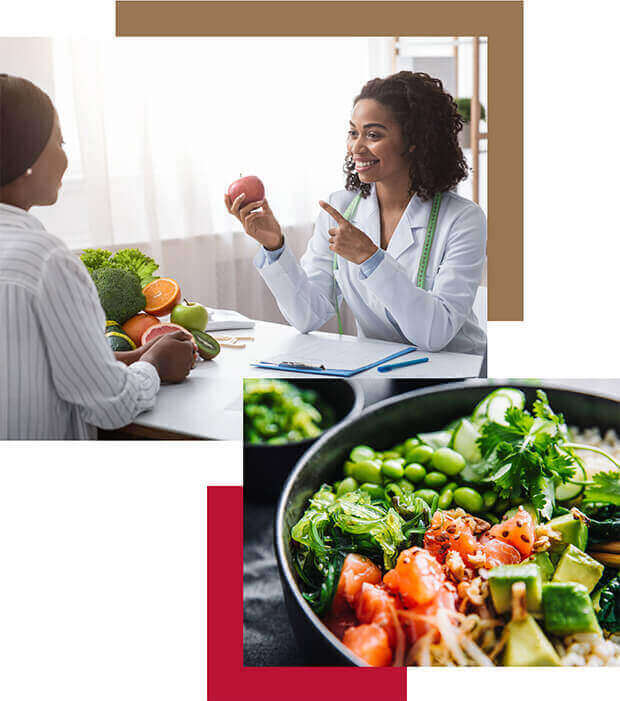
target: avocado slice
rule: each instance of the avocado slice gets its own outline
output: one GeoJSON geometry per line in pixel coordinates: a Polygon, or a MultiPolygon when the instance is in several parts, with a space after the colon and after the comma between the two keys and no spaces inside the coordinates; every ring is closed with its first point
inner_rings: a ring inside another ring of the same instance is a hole
{"type": "Polygon", "coordinates": [[[488,580],[493,603],[497,612],[501,614],[511,610],[512,587],[517,581],[525,584],[527,611],[539,611],[541,607],[542,593],[542,580],[540,567],[532,562],[512,565],[501,565],[490,570],[488,580]]]}
{"type": "Polygon", "coordinates": [[[583,551],[586,549],[588,537],[588,530],[586,525],[578,518],[569,513],[558,517],[549,521],[546,525],[551,529],[561,534],[562,539],[560,543],[552,543],[551,550],[555,552],[563,551],[567,545],[571,544],[583,551]]]}
{"type": "Polygon", "coordinates": [[[552,580],[554,582],[573,582],[583,584],[586,588],[588,593],[592,592],[603,573],[604,569],[604,565],[600,563],[573,545],[568,545],[561,557],[552,580]]]}
{"type": "Polygon", "coordinates": [[[507,626],[507,638],[503,661],[504,666],[560,666],[561,662],[557,653],[550,642],[532,616],[528,614],[524,619],[519,621],[515,620],[510,621],[507,626]]]}
{"type": "Polygon", "coordinates": [[[561,636],[570,635],[576,633],[601,633],[600,629],[587,588],[582,584],[570,582],[552,582],[543,585],[542,598],[544,617],[544,626],[547,632],[561,636]]]}
{"type": "Polygon", "coordinates": [[[541,574],[541,578],[544,583],[551,580],[553,576],[555,567],[551,560],[550,555],[546,552],[540,552],[531,556],[524,562],[529,563],[533,563],[539,567],[541,574]]]}
{"type": "Polygon", "coordinates": [[[532,616],[526,611],[526,584],[522,581],[512,584],[511,593],[512,618],[505,628],[506,642],[503,659],[503,664],[507,666],[557,666],[561,664],[559,657],[552,645],[532,616]]]}

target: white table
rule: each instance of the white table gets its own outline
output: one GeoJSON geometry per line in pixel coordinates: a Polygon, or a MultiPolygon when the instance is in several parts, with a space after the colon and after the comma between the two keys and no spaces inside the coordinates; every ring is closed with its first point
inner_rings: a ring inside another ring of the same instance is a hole
{"type": "MultiPolygon", "coordinates": [[[[214,360],[198,363],[188,379],[180,385],[162,386],[154,409],[139,416],[126,432],[146,437],[239,440],[242,434],[242,377],[319,378],[314,374],[266,370],[253,367],[249,363],[267,359],[285,351],[293,342],[298,350],[306,343],[333,354],[334,344],[341,344],[343,350],[342,367],[347,367],[347,355],[354,346],[348,344],[363,344],[378,359],[392,352],[393,345],[382,341],[363,339],[322,332],[316,332],[303,336],[290,326],[266,322],[256,322],[256,328],[218,332],[227,335],[254,336],[255,341],[248,341],[245,348],[224,348],[214,360]]],[[[417,351],[403,357],[402,361],[420,356],[430,357],[428,362],[384,374],[374,368],[356,376],[360,378],[375,377],[385,379],[408,378],[454,378],[479,376],[482,362],[482,356],[445,352],[431,353],[417,351]]]]}

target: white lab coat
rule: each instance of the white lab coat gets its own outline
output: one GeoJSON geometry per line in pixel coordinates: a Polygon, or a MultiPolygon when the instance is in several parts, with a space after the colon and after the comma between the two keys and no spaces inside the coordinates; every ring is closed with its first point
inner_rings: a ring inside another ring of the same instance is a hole
{"type": "MultiPolygon", "coordinates": [[[[355,318],[359,336],[411,344],[428,351],[444,350],[482,355],[486,347],[486,320],[478,321],[472,307],[482,276],[486,246],[486,218],[478,205],[452,192],[443,195],[427,269],[424,290],[416,286],[416,278],[432,202],[412,197],[389,243],[383,262],[365,279],[359,266],[339,256],[336,274],[339,301],[343,296],[355,318]]],[[[332,253],[329,248],[328,229],[335,226],[334,219],[322,210],[317,220],[313,234],[300,265],[286,245],[278,260],[269,264],[262,249],[256,257],[256,265],[289,323],[303,333],[319,328],[334,316],[332,253]]],[[[350,222],[380,246],[380,213],[374,185],[369,196],[361,200],[350,222]]],[[[331,194],[328,202],[343,214],[356,193],[344,190],[331,194]]]]}

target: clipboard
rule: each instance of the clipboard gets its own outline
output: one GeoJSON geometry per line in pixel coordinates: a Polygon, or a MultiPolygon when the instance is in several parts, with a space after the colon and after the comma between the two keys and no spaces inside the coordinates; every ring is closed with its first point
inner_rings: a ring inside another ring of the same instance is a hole
{"type": "Polygon", "coordinates": [[[285,371],[326,376],[331,376],[348,378],[356,375],[407,354],[419,350],[414,346],[405,348],[371,363],[356,368],[350,369],[324,368],[295,367],[295,365],[261,361],[250,363],[251,366],[258,367],[264,369],[285,371]]]}

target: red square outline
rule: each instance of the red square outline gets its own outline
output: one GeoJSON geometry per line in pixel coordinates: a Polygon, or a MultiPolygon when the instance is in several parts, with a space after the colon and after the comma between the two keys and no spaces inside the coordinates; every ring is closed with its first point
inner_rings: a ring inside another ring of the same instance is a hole
{"type": "Polygon", "coordinates": [[[406,668],[383,669],[328,667],[243,667],[243,491],[241,487],[207,487],[207,698],[211,701],[285,701],[292,699],[296,701],[333,701],[351,698],[378,698],[393,701],[406,701],[406,668]],[[226,523],[226,530],[222,532],[222,523],[226,523]]]}

